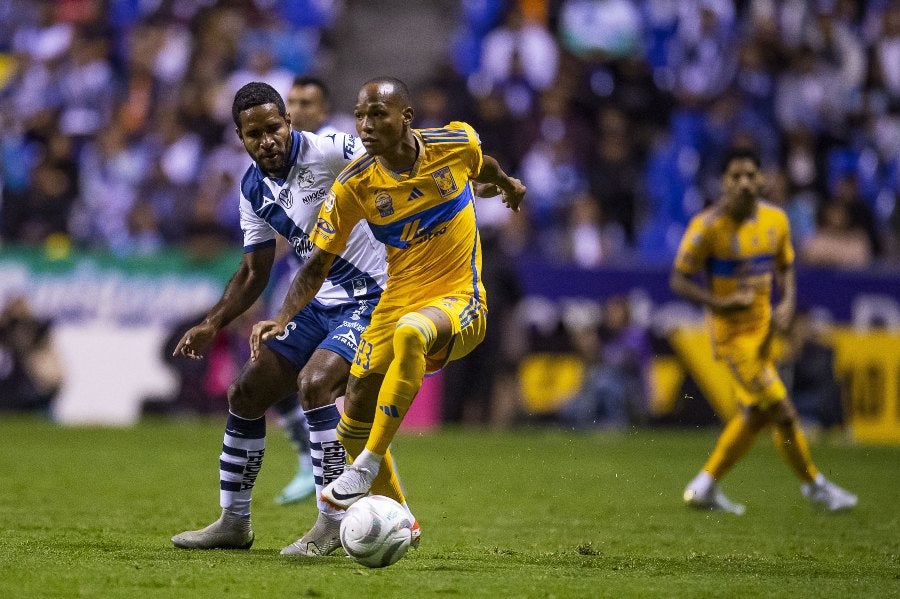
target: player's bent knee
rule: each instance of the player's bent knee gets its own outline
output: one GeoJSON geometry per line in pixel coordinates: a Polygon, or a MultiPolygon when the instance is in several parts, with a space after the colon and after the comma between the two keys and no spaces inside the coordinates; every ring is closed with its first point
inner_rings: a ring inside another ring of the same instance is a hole
{"type": "Polygon", "coordinates": [[[302,406],[306,410],[317,408],[334,403],[335,399],[341,394],[342,389],[336,387],[330,376],[323,372],[302,372],[298,379],[298,383],[299,399],[302,406]]]}
{"type": "Polygon", "coordinates": [[[432,322],[417,313],[406,315],[400,319],[395,329],[393,341],[395,353],[400,354],[425,354],[436,338],[436,328],[432,322]]]}

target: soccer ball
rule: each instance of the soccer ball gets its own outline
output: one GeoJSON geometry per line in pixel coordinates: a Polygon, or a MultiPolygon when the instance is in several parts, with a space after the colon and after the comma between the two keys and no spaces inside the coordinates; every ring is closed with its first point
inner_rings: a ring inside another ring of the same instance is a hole
{"type": "Polygon", "coordinates": [[[340,530],[340,541],[347,554],[361,564],[373,568],[384,567],[394,564],[406,554],[411,542],[413,521],[409,513],[402,505],[390,498],[378,495],[370,495],[359,500],[349,507],[341,523],[340,530]]]}

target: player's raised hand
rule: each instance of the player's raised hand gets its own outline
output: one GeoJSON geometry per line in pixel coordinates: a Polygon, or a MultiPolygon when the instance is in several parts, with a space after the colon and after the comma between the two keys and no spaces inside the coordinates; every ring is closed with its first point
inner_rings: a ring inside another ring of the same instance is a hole
{"type": "Polygon", "coordinates": [[[250,361],[256,361],[259,356],[259,350],[261,342],[268,340],[282,333],[285,329],[285,325],[273,320],[265,320],[257,323],[253,326],[250,338],[250,361]]]}
{"type": "Polygon", "coordinates": [[[510,176],[509,181],[511,184],[511,189],[500,189],[502,202],[515,212],[519,211],[526,192],[526,186],[518,179],[510,176]]]}
{"type": "Polygon", "coordinates": [[[181,339],[173,352],[173,356],[182,355],[197,360],[202,359],[218,331],[218,329],[210,324],[204,322],[193,327],[186,332],[181,339]]]}

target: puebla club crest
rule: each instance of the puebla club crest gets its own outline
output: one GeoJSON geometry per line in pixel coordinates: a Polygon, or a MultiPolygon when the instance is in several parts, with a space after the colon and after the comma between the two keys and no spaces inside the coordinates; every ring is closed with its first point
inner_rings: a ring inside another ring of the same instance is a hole
{"type": "Polygon", "coordinates": [[[314,177],[311,171],[308,168],[302,167],[298,171],[297,178],[297,182],[298,186],[302,189],[308,189],[313,185],[314,181],[314,177]]]}

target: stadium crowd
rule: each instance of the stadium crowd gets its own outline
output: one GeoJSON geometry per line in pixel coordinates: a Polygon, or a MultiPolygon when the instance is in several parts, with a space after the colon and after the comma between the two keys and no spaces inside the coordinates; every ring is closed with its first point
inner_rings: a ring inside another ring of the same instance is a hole
{"type": "MultiPolygon", "coordinates": [[[[509,252],[535,247],[548,257],[589,267],[616,261],[670,260],[687,219],[717,194],[716,156],[734,142],[759,149],[770,184],[768,196],[789,211],[798,252],[806,262],[855,268],[896,258],[900,213],[895,204],[900,186],[900,75],[886,65],[900,64],[900,7],[886,0],[693,1],[632,0],[490,1],[458,3],[455,38],[444,65],[436,65],[431,77],[415,82],[421,128],[455,119],[471,122],[481,134],[485,151],[497,156],[525,181],[530,191],[527,222],[507,232],[509,252]]],[[[165,245],[183,244],[200,232],[234,240],[239,233],[233,183],[247,162],[232,131],[228,109],[233,92],[248,80],[265,79],[285,95],[294,74],[324,74],[333,48],[329,33],[352,3],[304,0],[281,2],[74,0],[62,2],[0,1],[0,80],[3,189],[0,240],[37,246],[50,239],[123,253],[151,253],[165,245]]]]}
{"type": "MultiPolygon", "coordinates": [[[[417,127],[440,126],[451,120],[469,121],[480,134],[484,148],[529,187],[524,219],[485,206],[479,213],[485,238],[486,274],[507,280],[490,309],[500,319],[519,296],[508,265],[531,251],[543,259],[590,268],[608,264],[670,263],[689,218],[719,195],[718,156],[732,144],[757,149],[768,181],[767,198],[786,209],[801,263],[858,269],[895,263],[900,253],[900,69],[900,13],[900,5],[889,0],[484,0],[455,2],[452,43],[428,76],[414,82],[417,127]]],[[[248,1],[214,0],[0,0],[0,244],[57,245],[143,256],[171,246],[189,247],[199,236],[239,248],[241,237],[235,192],[248,159],[233,130],[230,109],[235,90],[251,80],[268,81],[285,97],[295,75],[314,74],[333,84],[334,31],[354,3],[337,0],[248,1]]],[[[519,357],[515,348],[491,348],[501,361],[491,374],[509,372],[519,357]]],[[[334,123],[352,129],[352,118],[337,114],[334,123]]]]}

